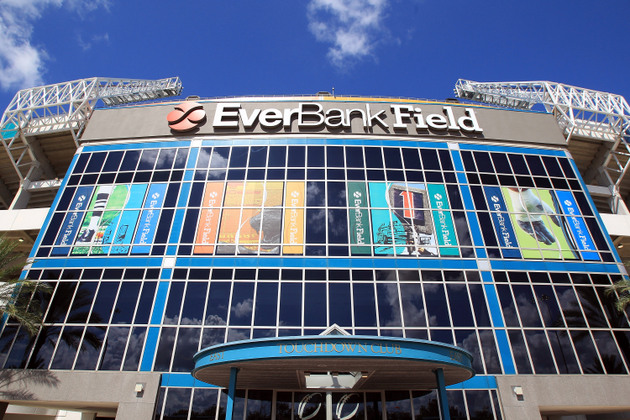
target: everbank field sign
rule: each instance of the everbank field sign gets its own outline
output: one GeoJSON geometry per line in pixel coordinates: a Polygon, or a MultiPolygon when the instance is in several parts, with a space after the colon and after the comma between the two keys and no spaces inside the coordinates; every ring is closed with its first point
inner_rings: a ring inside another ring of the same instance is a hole
{"type": "Polygon", "coordinates": [[[290,131],[294,129],[311,131],[326,129],[332,131],[362,129],[367,133],[376,128],[387,132],[406,131],[418,131],[457,132],[461,134],[480,134],[484,131],[480,126],[473,108],[466,108],[446,106],[437,107],[433,106],[430,113],[415,104],[404,104],[376,105],[367,103],[363,104],[354,103],[347,107],[332,107],[326,108],[319,102],[304,102],[281,108],[272,106],[262,108],[259,104],[233,102],[225,103],[207,103],[185,102],[176,106],[167,117],[169,126],[173,132],[185,132],[199,129],[209,123],[214,130],[236,130],[243,129],[249,131],[257,129],[290,131]]]}

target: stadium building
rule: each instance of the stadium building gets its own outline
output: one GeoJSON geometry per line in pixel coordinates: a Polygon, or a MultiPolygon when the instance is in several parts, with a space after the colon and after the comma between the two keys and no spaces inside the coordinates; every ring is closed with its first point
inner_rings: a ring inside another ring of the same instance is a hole
{"type": "Polygon", "coordinates": [[[460,79],[455,89],[461,100],[434,101],[365,97],[341,97],[322,92],[312,96],[161,99],[182,92],[178,78],[148,81],[93,78],[20,91],[5,112],[0,125],[4,151],[0,157],[0,230],[29,254],[21,278],[50,285],[52,293],[36,293],[32,304],[42,308],[44,325],[33,337],[11,319],[4,319],[0,331],[0,393],[5,419],[208,419],[219,420],[630,419],[630,327],[627,314],[616,310],[611,284],[628,277],[622,259],[630,232],[626,202],[630,184],[625,175],[630,154],[626,141],[630,111],[623,97],[545,82],[483,84],[460,79]]]}

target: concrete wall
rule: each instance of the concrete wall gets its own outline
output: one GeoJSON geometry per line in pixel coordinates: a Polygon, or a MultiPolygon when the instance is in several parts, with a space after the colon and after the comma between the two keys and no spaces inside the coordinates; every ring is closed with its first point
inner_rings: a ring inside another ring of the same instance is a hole
{"type": "MultiPolygon", "coordinates": [[[[630,387],[630,376],[578,375],[538,375],[534,376],[497,376],[498,390],[505,419],[525,419],[532,420],[546,418],[553,419],[574,415],[589,415],[587,418],[609,418],[601,416],[607,413],[630,413],[630,399],[627,394],[630,387]],[[514,394],[513,387],[522,387],[522,401],[514,394]],[[590,415],[602,414],[594,417],[590,415]]],[[[621,416],[617,418],[630,418],[621,416]]]]}
{"type": "Polygon", "coordinates": [[[115,413],[116,419],[127,419],[148,420],[152,418],[160,383],[160,373],[122,372],[41,371],[31,370],[2,370],[0,374],[0,401],[18,405],[70,410],[88,413],[115,413]],[[144,391],[139,394],[134,391],[137,383],[143,384],[144,391]]]}

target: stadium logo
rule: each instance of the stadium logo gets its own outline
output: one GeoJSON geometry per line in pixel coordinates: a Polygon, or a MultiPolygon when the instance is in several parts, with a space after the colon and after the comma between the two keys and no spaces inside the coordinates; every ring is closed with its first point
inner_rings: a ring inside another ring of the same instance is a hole
{"type": "Polygon", "coordinates": [[[175,109],[168,114],[167,117],[168,124],[171,130],[178,132],[187,132],[198,128],[206,122],[206,114],[202,105],[196,102],[187,101],[175,106],[175,109]]]}

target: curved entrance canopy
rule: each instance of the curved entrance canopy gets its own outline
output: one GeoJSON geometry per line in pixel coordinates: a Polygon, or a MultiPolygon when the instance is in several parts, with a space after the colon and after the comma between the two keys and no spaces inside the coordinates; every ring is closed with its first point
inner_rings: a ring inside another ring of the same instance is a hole
{"type": "Polygon", "coordinates": [[[445,386],[464,381],[473,377],[472,356],[464,350],[454,346],[423,340],[368,336],[320,335],[257,339],[233,342],[212,346],[197,353],[194,357],[195,367],[192,374],[196,379],[222,387],[229,387],[231,371],[238,370],[238,388],[267,389],[339,389],[370,390],[381,389],[392,390],[431,389],[438,388],[435,371],[442,370],[445,386]]]}

